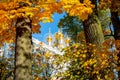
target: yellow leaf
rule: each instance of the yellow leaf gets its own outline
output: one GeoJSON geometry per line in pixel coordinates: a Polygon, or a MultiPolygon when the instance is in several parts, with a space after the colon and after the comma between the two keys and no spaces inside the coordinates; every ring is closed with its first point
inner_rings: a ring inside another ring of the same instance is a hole
{"type": "Polygon", "coordinates": [[[117,67],[116,70],[119,71],[120,71],[120,67],[117,67]]]}
{"type": "Polygon", "coordinates": [[[42,20],[43,23],[52,22],[53,22],[53,19],[49,18],[46,18],[42,20]]]}
{"type": "Polygon", "coordinates": [[[15,16],[13,15],[11,15],[10,18],[11,19],[15,18],[15,16]]]}

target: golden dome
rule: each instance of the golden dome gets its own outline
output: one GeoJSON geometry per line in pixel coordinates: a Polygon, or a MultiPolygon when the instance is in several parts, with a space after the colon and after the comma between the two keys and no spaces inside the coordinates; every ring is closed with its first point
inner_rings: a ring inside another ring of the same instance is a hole
{"type": "Polygon", "coordinates": [[[70,41],[70,38],[68,36],[65,40],[65,42],[67,45],[70,41]]]}
{"type": "Polygon", "coordinates": [[[52,37],[50,36],[47,37],[47,42],[52,42],[52,37]]]}
{"type": "Polygon", "coordinates": [[[48,37],[46,39],[48,43],[51,43],[52,41],[52,36],[50,34],[50,27],[49,30],[48,37]]]}
{"type": "Polygon", "coordinates": [[[64,38],[64,36],[60,31],[55,34],[55,38],[56,40],[60,40],[64,38]]]}

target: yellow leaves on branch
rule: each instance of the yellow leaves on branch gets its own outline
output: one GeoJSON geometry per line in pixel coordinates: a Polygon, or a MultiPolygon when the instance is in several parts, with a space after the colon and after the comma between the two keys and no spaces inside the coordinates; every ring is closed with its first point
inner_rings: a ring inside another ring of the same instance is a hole
{"type": "Polygon", "coordinates": [[[101,10],[102,9],[110,8],[112,12],[114,12],[118,11],[118,14],[120,14],[120,0],[100,0],[99,3],[100,1],[100,5],[98,6],[101,10]]]}
{"type": "Polygon", "coordinates": [[[0,29],[0,45],[1,47],[2,43],[6,42],[9,43],[13,43],[15,41],[15,37],[16,33],[15,28],[16,27],[12,26],[7,29],[0,29]]]}
{"type": "Polygon", "coordinates": [[[120,67],[117,67],[116,70],[119,71],[120,71],[120,67]]]}
{"type": "Polygon", "coordinates": [[[35,33],[39,33],[41,31],[39,30],[41,26],[39,25],[41,24],[38,24],[34,23],[36,24],[33,23],[34,26],[32,26],[32,32],[35,33]]]}
{"type": "Polygon", "coordinates": [[[65,4],[77,4],[81,2],[78,0],[59,0],[65,4]]]}
{"type": "Polygon", "coordinates": [[[10,43],[15,41],[15,36],[14,38],[15,34],[15,27],[13,25],[12,21],[9,16],[7,12],[3,10],[0,10],[0,46],[1,46],[3,42],[7,42],[10,43]],[[11,23],[12,23],[12,24],[11,25],[11,23]]]}
{"type": "MultiPolygon", "coordinates": [[[[117,67],[113,66],[118,63],[117,62],[118,58],[116,52],[112,52],[107,50],[110,49],[110,47],[103,48],[106,44],[101,47],[102,48],[97,48],[96,45],[89,43],[91,44],[85,45],[87,44],[73,44],[73,45],[68,47],[64,49],[65,53],[63,57],[63,59],[64,63],[66,59],[67,62],[70,61],[70,66],[68,66],[68,70],[64,72],[67,74],[70,74],[65,76],[70,77],[70,76],[77,77],[73,75],[73,74],[78,72],[79,70],[80,74],[75,74],[79,76],[79,79],[83,80],[82,79],[82,78],[87,79],[81,75],[87,75],[88,79],[87,77],[88,80],[90,76],[91,78],[94,74],[96,77],[97,75],[96,80],[107,79],[113,79],[114,77],[114,72],[112,70],[117,67]],[[101,74],[101,71],[104,72],[104,75],[103,74],[102,72],[101,74]],[[102,75],[105,77],[101,77],[102,75]],[[86,57],[83,57],[84,56],[86,57]]],[[[108,41],[107,46],[109,45],[111,41],[110,40],[106,40],[108,41]]],[[[118,72],[120,69],[118,66],[117,68],[118,72]]],[[[116,43],[118,44],[119,42],[117,41],[116,43]]]]}
{"type": "Polygon", "coordinates": [[[89,60],[85,62],[84,63],[81,67],[86,67],[86,66],[95,64],[97,61],[98,60],[92,59],[89,60]]]}
{"type": "MultiPolygon", "coordinates": [[[[0,24],[2,25],[3,23],[3,25],[7,24],[7,22],[9,19],[8,15],[6,14],[8,13],[2,10],[0,10],[0,24]]],[[[2,26],[1,25],[1,27],[2,27],[2,26]]]]}
{"type": "Polygon", "coordinates": [[[120,40],[108,39],[107,39],[103,42],[103,46],[104,46],[109,49],[110,49],[112,45],[115,45],[115,50],[119,49],[120,47],[120,40]]]}
{"type": "Polygon", "coordinates": [[[0,3],[0,30],[1,28],[0,33],[6,29],[10,29],[11,26],[8,24],[12,22],[13,26],[15,24],[18,17],[29,17],[32,21],[32,31],[35,32],[39,32],[39,28],[40,28],[39,22],[45,22],[43,23],[49,22],[53,22],[52,18],[52,14],[56,12],[58,13],[62,13],[64,11],[68,13],[72,16],[77,16],[81,19],[83,20],[87,19],[88,15],[92,13],[92,9],[95,7],[91,4],[90,0],[84,0],[81,4],[79,0],[62,0],[58,1],[54,0],[1,0],[0,3]]]}
{"type": "Polygon", "coordinates": [[[79,3],[81,2],[78,0],[60,0],[64,2],[64,5],[63,6],[65,11],[71,15],[69,16],[77,16],[84,21],[85,20],[89,17],[87,16],[92,13],[92,10],[94,7],[89,0],[84,0],[83,3],[79,3]]]}
{"type": "Polygon", "coordinates": [[[116,48],[120,49],[120,40],[116,40],[115,42],[116,46],[116,48]]]}

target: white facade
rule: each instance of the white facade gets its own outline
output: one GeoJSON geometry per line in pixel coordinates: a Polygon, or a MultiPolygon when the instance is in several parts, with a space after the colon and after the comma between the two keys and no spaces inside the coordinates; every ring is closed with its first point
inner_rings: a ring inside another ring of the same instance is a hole
{"type": "Polygon", "coordinates": [[[53,47],[42,42],[34,38],[32,38],[33,45],[34,44],[37,46],[34,46],[34,49],[40,48],[50,51],[51,53],[63,55],[63,51],[62,53],[59,49],[58,51],[58,48],[53,47]]]}
{"type": "Polygon", "coordinates": [[[0,47],[0,56],[3,56],[4,51],[3,47],[0,47]]]}
{"type": "MultiPolygon", "coordinates": [[[[34,38],[32,38],[34,49],[36,53],[36,50],[41,50],[42,49],[44,51],[49,51],[51,55],[52,54],[57,54],[62,56],[64,53],[65,52],[62,52],[58,49],[60,48],[53,47],[42,42],[34,38]]],[[[53,61],[54,63],[55,59],[55,58],[51,56],[49,60],[48,59],[48,63],[52,65],[51,70],[50,68],[51,72],[51,76],[53,76],[57,75],[57,74],[62,72],[68,69],[65,67],[69,64],[65,63],[63,63],[59,65],[52,64],[53,61]],[[61,70],[60,67],[63,67],[61,70]]]]}
{"type": "Polygon", "coordinates": [[[0,47],[0,56],[6,56],[7,57],[9,50],[9,44],[8,43],[4,43],[4,45],[0,47]]]}

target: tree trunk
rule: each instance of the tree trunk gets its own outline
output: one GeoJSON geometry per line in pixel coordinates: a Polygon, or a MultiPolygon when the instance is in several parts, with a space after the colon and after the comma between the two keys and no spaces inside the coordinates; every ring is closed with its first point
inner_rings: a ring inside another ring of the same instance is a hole
{"type": "MultiPolygon", "coordinates": [[[[102,29],[101,24],[99,20],[97,15],[98,13],[97,9],[97,5],[98,1],[96,0],[89,0],[91,1],[94,6],[95,4],[95,8],[93,9],[93,13],[90,15],[89,15],[87,20],[83,21],[84,30],[86,41],[86,43],[91,43],[99,45],[98,46],[102,44],[104,40],[104,37],[102,29]]],[[[82,1],[84,0],[79,0],[82,1]]]]}
{"type": "MultiPolygon", "coordinates": [[[[114,36],[115,40],[120,40],[120,20],[118,14],[118,12],[112,12],[111,10],[111,19],[114,29],[114,36]]],[[[118,61],[117,67],[120,67],[120,48],[117,48],[118,52],[119,51],[118,56],[118,60],[117,63],[118,61]]],[[[120,71],[118,71],[118,77],[120,80],[120,71]]]]}
{"type": "Polygon", "coordinates": [[[114,29],[114,36],[115,40],[120,40],[120,20],[118,14],[118,12],[111,12],[111,19],[114,29]]]}
{"type": "Polygon", "coordinates": [[[83,21],[84,30],[86,41],[87,43],[91,43],[95,44],[100,45],[103,43],[104,39],[104,37],[102,29],[101,24],[98,18],[95,14],[91,14],[88,18],[87,20],[83,21]]]}
{"type": "Polygon", "coordinates": [[[19,18],[17,19],[16,28],[16,39],[15,54],[15,69],[14,76],[14,80],[32,80],[32,62],[31,58],[32,60],[32,54],[31,56],[32,52],[32,41],[31,41],[32,39],[31,34],[32,36],[31,29],[31,20],[28,18],[19,18]]]}

